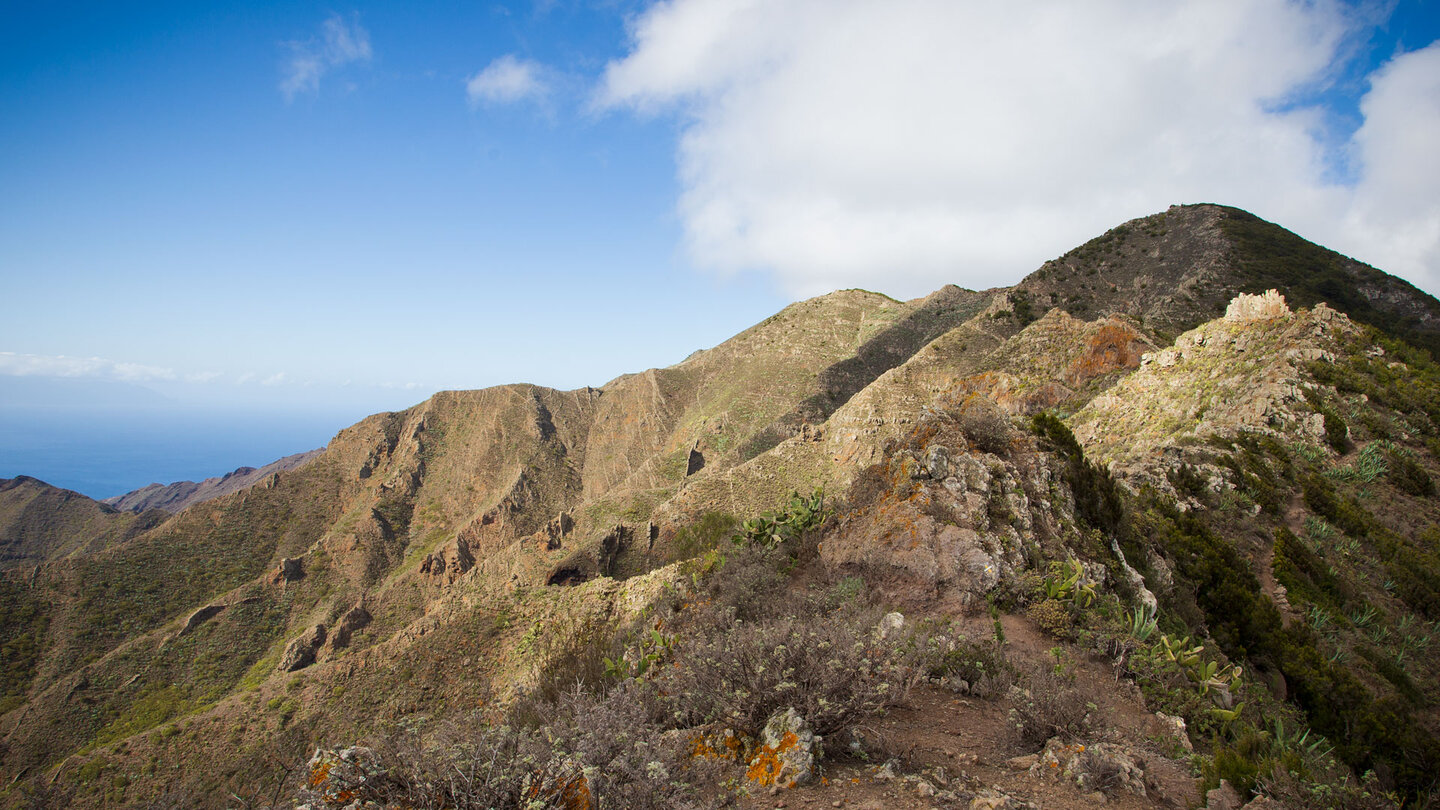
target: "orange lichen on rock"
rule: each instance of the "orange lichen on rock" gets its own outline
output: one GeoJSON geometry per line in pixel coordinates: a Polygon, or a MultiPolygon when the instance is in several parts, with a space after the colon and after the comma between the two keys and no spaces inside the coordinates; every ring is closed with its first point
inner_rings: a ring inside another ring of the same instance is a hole
{"type": "Polygon", "coordinates": [[[780,782],[786,763],[783,755],[796,747],[799,741],[798,735],[792,731],[786,731],[775,746],[762,745],[756,755],[751,761],[747,774],[747,778],[761,787],[781,786],[788,787],[780,782]]]}
{"type": "Polygon", "coordinates": [[[327,760],[316,764],[312,769],[308,781],[310,788],[318,788],[326,781],[333,766],[333,763],[327,760]]]}
{"type": "Polygon", "coordinates": [[[1139,333],[1125,323],[1112,321],[1101,326],[1087,341],[1085,351],[1073,360],[1063,377],[1066,382],[1073,386],[1080,386],[1096,378],[1117,370],[1138,368],[1146,347],[1139,333]]]}
{"type": "Polygon", "coordinates": [[[718,734],[697,736],[692,742],[691,753],[694,758],[719,759],[745,762],[747,749],[751,747],[746,738],[730,729],[725,729],[718,734]]]}
{"type": "Polygon", "coordinates": [[[527,793],[530,799],[550,802],[547,806],[556,806],[569,810],[593,810],[595,804],[587,777],[577,769],[569,774],[549,774],[539,771],[534,773],[527,793]]]}

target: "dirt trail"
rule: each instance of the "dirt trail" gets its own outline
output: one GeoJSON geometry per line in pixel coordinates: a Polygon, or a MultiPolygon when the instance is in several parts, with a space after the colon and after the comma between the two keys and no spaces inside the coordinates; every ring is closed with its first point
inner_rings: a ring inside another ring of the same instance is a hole
{"type": "MultiPolygon", "coordinates": [[[[1093,658],[1043,635],[1025,617],[1003,617],[1009,659],[1024,671],[1057,666],[1052,650],[1059,648],[1063,666],[1074,671],[1075,685],[1091,693],[1102,730],[1078,745],[1112,741],[1128,747],[1143,764],[1147,783],[1145,797],[1117,788],[1102,797],[1048,774],[1031,774],[1027,764],[1011,761],[1035,752],[1020,747],[1011,726],[1012,699],[1008,696],[989,699],[959,696],[929,682],[914,689],[907,704],[863,727],[866,734],[879,738],[895,766],[887,769],[882,762],[825,761],[821,779],[806,787],[743,798],[738,805],[745,808],[855,808],[859,810],[966,807],[1020,807],[1024,804],[1006,804],[1004,797],[1049,810],[1092,808],[1101,803],[1118,808],[1190,807],[1200,802],[1195,780],[1190,774],[1177,744],[1162,721],[1147,710],[1134,684],[1117,680],[1109,660],[1093,658]]],[[[972,640],[991,636],[990,619],[974,619],[964,627],[972,640]]]]}

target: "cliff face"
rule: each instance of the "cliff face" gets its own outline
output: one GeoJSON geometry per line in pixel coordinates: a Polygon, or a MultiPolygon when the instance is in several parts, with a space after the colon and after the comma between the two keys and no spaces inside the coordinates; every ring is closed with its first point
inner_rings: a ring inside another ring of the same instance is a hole
{"type": "MultiPolygon", "coordinates": [[[[825,570],[862,578],[894,605],[955,615],[974,610],[1072,556],[1083,560],[1099,586],[1149,594],[1199,634],[1218,626],[1179,547],[1145,543],[1137,514],[1172,521],[1171,506],[1246,540],[1236,550],[1278,604],[1297,588],[1274,531],[1307,532],[1310,518],[1336,523],[1348,497],[1376,497],[1413,518],[1440,521],[1432,501],[1380,476],[1346,479],[1365,452],[1420,483],[1434,470],[1440,389],[1427,388],[1431,367],[1338,311],[1349,300],[1360,318],[1388,312],[1405,336],[1425,336],[1440,320],[1440,304],[1398,281],[1312,246],[1300,250],[1234,209],[1191,205],[1126,224],[1048,264],[1014,288],[979,292],[948,288],[910,303],[850,290],[802,302],[684,362],[567,393],[527,384],[442,393],[403,412],[374,415],[340,432],[325,449],[289,467],[204,482],[176,515],[122,512],[23,478],[0,485],[0,539],[14,565],[0,589],[7,615],[23,615],[6,654],[1,777],[58,769],[73,779],[85,761],[126,774],[132,798],[171,783],[144,762],[165,758],[196,788],[221,794],[255,775],[267,757],[362,733],[417,712],[440,718],[515,699],[576,640],[643,615],[660,595],[693,588],[696,527],[752,516],[818,486],[845,506],[816,556],[825,570]],[[1356,280],[1331,306],[1308,300],[1244,299],[1222,317],[1237,291],[1296,266],[1276,258],[1293,254],[1356,280]],[[1050,424],[1030,417],[1066,413],[1078,444],[1050,424]],[[188,732],[184,753],[168,740],[188,732]]],[[[1430,614],[1440,590],[1427,576],[1383,575],[1432,558],[1421,519],[1379,519],[1344,530],[1389,537],[1387,557],[1354,558],[1352,597],[1384,606],[1388,620],[1430,614]]],[[[1435,672],[1434,655],[1412,658],[1416,681],[1435,672]]],[[[1278,651],[1264,665],[1294,676],[1278,651]]],[[[1332,642],[1359,651],[1360,635],[1332,642]]],[[[1283,608],[1299,616],[1301,596],[1283,608]]]]}

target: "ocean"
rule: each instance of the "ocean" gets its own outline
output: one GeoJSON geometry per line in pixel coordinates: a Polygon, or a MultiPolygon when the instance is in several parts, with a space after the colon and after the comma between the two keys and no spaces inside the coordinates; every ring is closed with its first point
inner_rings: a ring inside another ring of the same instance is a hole
{"type": "Polygon", "coordinates": [[[284,413],[235,410],[112,408],[93,410],[75,406],[67,409],[0,406],[0,479],[25,475],[98,499],[122,494],[146,485],[219,476],[242,466],[258,467],[285,456],[324,446],[341,429],[359,420],[357,416],[310,412],[284,413]]]}

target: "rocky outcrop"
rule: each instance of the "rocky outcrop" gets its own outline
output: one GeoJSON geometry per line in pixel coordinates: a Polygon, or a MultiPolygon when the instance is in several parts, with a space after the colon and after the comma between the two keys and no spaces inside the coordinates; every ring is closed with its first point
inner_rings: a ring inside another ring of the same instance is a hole
{"type": "Polygon", "coordinates": [[[1068,743],[1057,738],[1051,738],[1030,769],[1030,773],[1037,776],[1046,776],[1072,782],[1083,791],[1102,793],[1123,790],[1143,798],[1147,796],[1145,783],[1144,760],[1122,746],[1110,743],[1068,743]]]}
{"type": "Polygon", "coordinates": [[[210,604],[196,610],[188,616],[176,636],[182,637],[190,633],[226,609],[227,605],[223,604],[210,604]]]}
{"type": "Polygon", "coordinates": [[[1068,502],[1052,499],[1064,487],[1054,461],[1032,449],[1007,451],[1005,457],[975,448],[954,413],[944,412],[923,416],[907,445],[861,475],[852,487],[850,501],[857,506],[822,543],[821,557],[831,568],[864,571],[882,583],[881,589],[902,602],[926,601],[935,597],[955,600],[962,606],[972,605],[1024,567],[1024,543],[1057,535],[1070,518],[1068,502]]]}
{"type": "Polygon", "coordinates": [[[1246,296],[1235,299],[1236,320],[1216,319],[1178,337],[1171,347],[1144,355],[1141,368],[1092,401],[1070,419],[1072,429],[1090,456],[1103,463],[1116,464],[1117,473],[1166,488],[1160,478],[1133,465],[1154,465],[1157,456],[1177,446],[1202,444],[1208,435],[1233,436],[1245,430],[1311,441],[1324,440],[1324,420],[1306,401],[1305,390],[1309,383],[1308,363],[1334,355],[1337,340],[1357,330],[1349,319],[1324,305],[1290,314],[1279,297],[1246,296]]]}
{"type": "Polygon", "coordinates": [[[622,524],[616,524],[597,539],[585,544],[551,567],[545,577],[545,585],[573,586],[581,584],[599,576],[609,576],[614,572],[616,558],[631,545],[634,533],[633,529],[622,524]]]}
{"type": "Polygon", "coordinates": [[[547,524],[544,530],[544,544],[545,550],[550,551],[556,550],[562,547],[565,539],[574,528],[574,520],[568,512],[561,512],[547,524]]]}
{"type": "Polygon", "coordinates": [[[423,559],[418,572],[444,584],[450,584],[473,568],[476,560],[469,541],[464,537],[457,537],[423,559]]]}
{"type": "Polygon", "coordinates": [[[349,646],[353,634],[369,625],[373,618],[361,601],[342,615],[329,635],[328,641],[329,647],[333,650],[343,649],[349,646]]]}
{"type": "Polygon", "coordinates": [[[1239,294],[1228,304],[1224,317],[1225,321],[1231,323],[1242,323],[1252,321],[1276,319],[1290,315],[1291,311],[1287,305],[1284,296],[1273,288],[1260,295],[1239,294]]]}
{"type": "Polygon", "coordinates": [[[283,672],[293,672],[315,663],[317,654],[326,641],[327,633],[325,625],[317,623],[300,636],[292,640],[286,647],[277,666],[277,670],[283,672]]]}
{"type": "Polygon", "coordinates": [[[304,567],[303,560],[299,558],[282,558],[279,566],[271,578],[272,584],[283,585],[299,581],[304,577],[304,567]]]}

